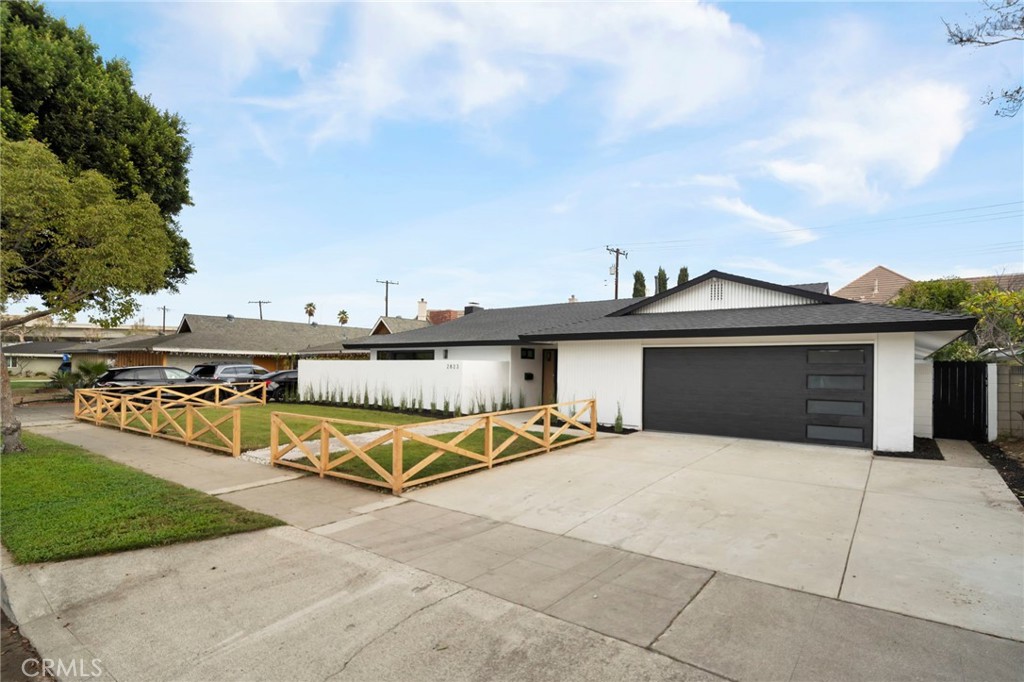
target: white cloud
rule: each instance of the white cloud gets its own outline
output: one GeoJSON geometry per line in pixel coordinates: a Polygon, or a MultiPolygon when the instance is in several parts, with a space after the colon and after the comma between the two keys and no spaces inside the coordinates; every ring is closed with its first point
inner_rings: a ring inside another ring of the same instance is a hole
{"type": "Polygon", "coordinates": [[[760,145],[770,157],[763,163],[764,169],[777,180],[809,192],[822,204],[848,203],[877,208],[887,199],[892,188],[908,188],[920,185],[947,160],[969,130],[970,97],[960,86],[931,80],[915,82],[908,79],[897,78],[861,86],[820,92],[810,100],[807,113],[783,128],[780,134],[760,145]]]}
{"type": "Polygon", "coordinates": [[[742,258],[736,258],[726,261],[726,267],[747,271],[764,272],[787,278],[794,282],[801,280],[808,275],[808,270],[804,269],[798,269],[787,267],[765,258],[757,257],[746,257],[742,258]]]}
{"type": "Polygon", "coordinates": [[[778,236],[790,245],[798,245],[813,241],[818,238],[814,233],[783,218],[767,215],[750,206],[737,198],[730,198],[722,196],[714,196],[708,202],[709,206],[723,212],[731,214],[743,219],[745,223],[778,236]]]}
{"type": "Polygon", "coordinates": [[[664,189],[669,189],[689,187],[698,187],[739,190],[739,183],[734,176],[722,174],[696,174],[691,176],[663,182],[632,182],[629,186],[633,188],[664,189]]]}
{"type": "Polygon", "coordinates": [[[378,119],[488,120],[527,105],[547,101],[570,88],[574,74],[586,72],[597,84],[596,105],[606,118],[606,136],[611,139],[691,121],[740,93],[752,82],[759,62],[760,44],[756,36],[735,23],[719,8],[701,4],[585,4],[468,3],[446,4],[369,3],[349,6],[352,12],[353,48],[347,59],[323,75],[308,79],[303,89],[292,97],[252,98],[250,102],[296,111],[313,118],[313,141],[366,136],[378,119]]]}

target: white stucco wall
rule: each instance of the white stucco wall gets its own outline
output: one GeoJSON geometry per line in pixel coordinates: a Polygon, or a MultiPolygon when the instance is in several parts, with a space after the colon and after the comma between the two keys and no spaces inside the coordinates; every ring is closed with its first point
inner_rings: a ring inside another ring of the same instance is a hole
{"type": "Polygon", "coordinates": [[[643,344],[638,340],[614,341],[562,342],[558,344],[558,402],[597,398],[598,422],[604,424],[614,424],[618,407],[621,404],[624,426],[639,429],[642,425],[643,344]]]}
{"type": "Polygon", "coordinates": [[[299,362],[299,396],[324,400],[357,395],[360,401],[365,390],[373,404],[381,404],[384,395],[388,394],[396,406],[405,398],[406,405],[421,400],[428,409],[432,402],[442,410],[446,397],[453,409],[458,400],[464,413],[473,412],[482,400],[489,410],[492,404],[500,404],[503,397],[510,392],[509,379],[509,362],[461,360],[407,361],[380,361],[362,362],[331,360],[303,360],[299,362]]]}
{"type": "Polygon", "coordinates": [[[931,361],[920,361],[915,363],[914,412],[914,436],[929,438],[933,437],[933,365],[931,361]]]}
{"type": "Polygon", "coordinates": [[[525,346],[523,347],[512,347],[510,354],[510,384],[513,393],[512,398],[516,407],[520,407],[520,397],[523,406],[540,405],[542,400],[542,358],[543,348],[534,346],[525,346]],[[533,350],[534,358],[530,359],[521,358],[523,349],[533,350]],[[530,381],[524,377],[528,373],[534,376],[530,381]]]}
{"type": "Polygon", "coordinates": [[[904,452],[913,450],[915,403],[914,333],[879,334],[875,345],[874,438],[874,449],[879,450],[904,452]]]}
{"type": "Polygon", "coordinates": [[[842,334],[813,336],[803,335],[741,338],[729,337],[682,340],[676,339],[570,342],[558,343],[558,399],[562,401],[594,397],[598,400],[599,423],[613,423],[617,404],[621,403],[624,425],[642,429],[643,381],[643,349],[647,347],[673,347],[862,344],[874,344],[874,407],[873,448],[896,451],[912,451],[915,426],[915,393],[914,333],[892,334],[842,334]]]}

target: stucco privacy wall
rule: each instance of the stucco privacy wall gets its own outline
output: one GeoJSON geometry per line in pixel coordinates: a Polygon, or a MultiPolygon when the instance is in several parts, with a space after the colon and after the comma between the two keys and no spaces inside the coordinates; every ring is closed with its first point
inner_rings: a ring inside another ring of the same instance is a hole
{"type": "Polygon", "coordinates": [[[1024,437],[1024,418],[1018,413],[1024,409],[1024,367],[1015,365],[1001,364],[997,366],[997,430],[1000,435],[1004,434],[1024,437]]]}
{"type": "Polygon", "coordinates": [[[465,414],[474,411],[474,401],[485,400],[488,405],[499,404],[509,390],[509,362],[463,360],[375,361],[363,362],[336,360],[299,360],[299,396],[323,400],[336,400],[355,395],[360,402],[364,393],[368,393],[371,404],[379,405],[387,394],[396,406],[405,398],[406,405],[421,401],[428,409],[433,402],[441,410],[447,398],[453,410],[457,401],[461,402],[461,409],[465,414]]]}
{"type": "Polygon", "coordinates": [[[734,338],[729,337],[682,340],[644,340],[560,342],[558,362],[558,400],[566,400],[596,397],[598,404],[598,422],[608,424],[615,420],[617,404],[621,404],[624,425],[642,428],[643,378],[643,348],[648,347],[814,345],[870,343],[875,345],[874,390],[874,449],[909,452],[913,447],[915,404],[914,333],[891,334],[805,335],[734,338]]]}
{"type": "Polygon", "coordinates": [[[933,393],[934,389],[933,378],[934,369],[932,361],[915,362],[914,421],[914,436],[928,438],[933,438],[933,393]]]}

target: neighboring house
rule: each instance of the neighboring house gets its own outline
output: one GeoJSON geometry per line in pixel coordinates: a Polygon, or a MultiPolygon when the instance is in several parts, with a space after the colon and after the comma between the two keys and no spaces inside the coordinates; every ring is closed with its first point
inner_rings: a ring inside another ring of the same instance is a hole
{"type": "MultiPolygon", "coordinates": [[[[915,281],[883,266],[877,266],[835,292],[835,296],[864,303],[886,304],[891,302],[905,286],[915,281]]],[[[959,278],[976,285],[983,282],[994,282],[999,289],[1013,291],[1024,289],[1024,272],[978,277],[969,277],[959,278]]]]}
{"type": "Polygon", "coordinates": [[[975,327],[975,317],[863,304],[826,294],[820,285],[784,286],[713,270],[684,284],[644,299],[571,303],[490,310],[468,309],[462,319],[400,334],[355,339],[344,344],[347,349],[370,351],[371,363],[300,362],[300,392],[399,392],[431,400],[459,398],[464,411],[480,393],[500,394],[529,405],[596,397],[599,423],[612,424],[620,410],[624,425],[644,429],[855,446],[897,451],[913,450],[915,410],[915,363],[975,327]]]}
{"type": "Polygon", "coordinates": [[[309,348],[348,338],[365,336],[371,331],[367,328],[286,322],[233,317],[185,314],[173,334],[130,339],[76,347],[74,355],[114,356],[116,366],[149,365],[164,365],[177,366],[188,370],[196,364],[215,362],[230,362],[260,365],[269,370],[283,369],[291,366],[298,355],[309,348]]]}
{"type": "Polygon", "coordinates": [[[387,317],[381,316],[372,328],[371,335],[384,335],[404,332],[431,326],[431,322],[419,319],[407,319],[399,317],[387,317]]]}
{"type": "Polygon", "coordinates": [[[30,377],[41,375],[48,376],[58,370],[62,362],[64,350],[68,346],[68,341],[36,341],[9,345],[5,345],[3,349],[9,373],[13,376],[30,377]]]}

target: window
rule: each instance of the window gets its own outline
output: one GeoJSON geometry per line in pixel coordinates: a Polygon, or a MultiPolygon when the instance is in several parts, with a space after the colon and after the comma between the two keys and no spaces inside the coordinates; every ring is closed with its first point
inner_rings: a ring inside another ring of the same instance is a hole
{"type": "Polygon", "coordinates": [[[142,368],[137,370],[136,371],[136,379],[143,380],[164,380],[164,374],[162,368],[142,368]]]}
{"type": "Polygon", "coordinates": [[[521,348],[521,359],[526,359],[531,360],[535,359],[535,349],[531,348],[521,348]]]}
{"type": "Polygon", "coordinates": [[[864,364],[865,360],[863,349],[816,349],[814,350],[808,350],[807,361],[810,364],[864,364]]]}
{"type": "Polygon", "coordinates": [[[807,425],[806,430],[807,438],[837,441],[861,443],[863,440],[863,429],[859,428],[815,425],[807,425]]]}
{"type": "Polygon", "coordinates": [[[188,379],[191,375],[187,372],[181,369],[174,367],[168,367],[164,369],[166,377],[173,380],[181,380],[188,379]]]}
{"type": "Polygon", "coordinates": [[[406,350],[404,351],[377,351],[377,360],[434,360],[434,350],[406,350]]]}
{"type": "Polygon", "coordinates": [[[199,377],[208,378],[213,378],[216,368],[216,367],[211,365],[205,365],[201,366],[197,366],[193,368],[193,374],[199,377]]]}
{"type": "Polygon", "coordinates": [[[444,349],[443,352],[443,359],[448,359],[449,357],[449,351],[448,349],[444,349]]]}
{"type": "Polygon", "coordinates": [[[130,380],[135,380],[139,378],[139,370],[129,370],[122,372],[118,373],[113,377],[113,380],[121,381],[130,380]]]}
{"type": "Polygon", "coordinates": [[[861,375],[819,375],[811,374],[807,376],[807,388],[812,389],[858,390],[864,390],[864,377],[861,375]]]}
{"type": "Polygon", "coordinates": [[[18,365],[18,359],[8,354],[6,357],[8,369],[12,370],[17,369],[18,365]]]}
{"type": "Polygon", "coordinates": [[[253,367],[249,373],[256,376],[261,376],[269,372],[264,368],[256,366],[258,367],[253,367]]]}
{"type": "Polygon", "coordinates": [[[854,401],[810,400],[807,400],[807,414],[814,414],[844,415],[851,416],[863,416],[864,410],[864,402],[854,401]]]}

